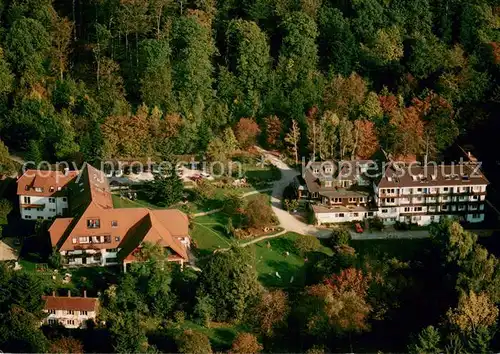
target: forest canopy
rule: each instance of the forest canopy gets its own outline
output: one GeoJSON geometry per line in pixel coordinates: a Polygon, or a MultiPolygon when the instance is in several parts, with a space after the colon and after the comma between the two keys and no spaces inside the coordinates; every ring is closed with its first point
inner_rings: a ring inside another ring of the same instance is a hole
{"type": "Polygon", "coordinates": [[[322,158],[369,157],[379,146],[396,155],[417,155],[425,151],[437,157],[461,134],[466,134],[478,124],[490,118],[499,102],[498,66],[500,62],[498,5],[492,0],[465,1],[461,0],[354,0],[350,2],[319,0],[193,0],[94,0],[90,1],[0,0],[0,137],[12,151],[28,152],[30,157],[52,160],[61,159],[96,161],[104,158],[204,152],[211,141],[223,138],[230,127],[238,137],[241,119],[256,123],[259,142],[271,148],[284,148],[282,142],[296,121],[293,149],[322,158]]]}

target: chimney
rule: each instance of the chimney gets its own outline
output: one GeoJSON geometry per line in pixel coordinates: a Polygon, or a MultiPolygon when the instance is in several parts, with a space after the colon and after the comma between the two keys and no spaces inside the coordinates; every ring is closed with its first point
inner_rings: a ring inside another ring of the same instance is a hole
{"type": "Polygon", "coordinates": [[[83,292],[83,297],[86,298],[87,296],[87,292],[85,289],[83,292]]]}
{"type": "Polygon", "coordinates": [[[71,297],[71,292],[72,291],[68,290],[68,297],[71,297]]]}

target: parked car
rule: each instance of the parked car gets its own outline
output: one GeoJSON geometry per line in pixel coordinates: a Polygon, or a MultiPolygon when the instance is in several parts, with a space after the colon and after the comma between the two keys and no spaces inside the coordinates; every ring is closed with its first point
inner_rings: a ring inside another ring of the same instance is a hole
{"type": "Polygon", "coordinates": [[[363,233],[364,231],[361,225],[359,224],[361,223],[356,223],[355,225],[355,229],[357,233],[363,233]]]}

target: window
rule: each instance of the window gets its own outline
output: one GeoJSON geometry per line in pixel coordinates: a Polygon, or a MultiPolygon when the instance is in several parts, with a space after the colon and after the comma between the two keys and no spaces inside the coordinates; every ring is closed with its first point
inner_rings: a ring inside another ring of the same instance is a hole
{"type": "Polygon", "coordinates": [[[87,219],[87,228],[94,229],[100,228],[100,219],[87,219]]]}
{"type": "Polygon", "coordinates": [[[27,207],[29,208],[24,208],[25,211],[31,211],[31,208],[27,207]]]}
{"type": "Polygon", "coordinates": [[[39,187],[36,187],[35,190],[37,192],[43,192],[43,188],[39,187]]]}
{"type": "Polygon", "coordinates": [[[75,237],[72,238],[72,243],[75,244],[77,243],[77,238],[75,237]]]}
{"type": "Polygon", "coordinates": [[[448,211],[448,205],[443,205],[441,209],[443,210],[441,211],[448,211]]]}
{"type": "Polygon", "coordinates": [[[117,262],[117,258],[115,257],[109,257],[111,258],[106,258],[106,263],[115,263],[117,262]]]}
{"type": "Polygon", "coordinates": [[[32,218],[31,215],[25,215],[26,220],[27,219],[31,219],[32,218]]]}
{"type": "Polygon", "coordinates": [[[443,190],[444,192],[448,192],[449,190],[449,188],[448,187],[444,187],[443,190]]]}
{"type": "Polygon", "coordinates": [[[49,198],[49,203],[55,203],[55,198],[49,198]]]}
{"type": "Polygon", "coordinates": [[[67,310],[66,313],[70,315],[74,315],[74,310],[67,310]]]}
{"type": "Polygon", "coordinates": [[[358,217],[359,215],[359,213],[353,213],[353,217],[358,217]]]}
{"type": "Polygon", "coordinates": [[[415,207],[415,211],[422,211],[422,207],[415,207]]]}
{"type": "Polygon", "coordinates": [[[115,236],[115,241],[118,242],[120,241],[120,236],[115,236]]]}
{"type": "Polygon", "coordinates": [[[313,171],[314,174],[318,174],[319,173],[319,169],[318,168],[314,168],[313,171]]]}
{"type": "Polygon", "coordinates": [[[472,213],[472,218],[476,219],[479,218],[480,218],[480,214],[476,213],[474,213],[473,215],[472,213]]]}
{"type": "Polygon", "coordinates": [[[39,207],[35,209],[38,211],[43,211],[44,209],[44,207],[39,207]]]}
{"type": "MultiPolygon", "coordinates": [[[[67,198],[65,197],[63,197],[62,200],[63,202],[67,202],[67,198]]],[[[59,189],[57,190],[60,190],[60,186],[59,189]]]]}
{"type": "MultiPolygon", "coordinates": [[[[61,187],[59,185],[57,188],[58,191],[61,191],[61,187]]],[[[64,198],[63,199],[64,201],[64,198]]]]}
{"type": "Polygon", "coordinates": [[[339,213],[338,216],[339,218],[343,218],[344,217],[344,213],[339,213]]]}
{"type": "Polygon", "coordinates": [[[370,217],[373,216],[373,212],[368,212],[368,216],[370,217]]]}
{"type": "Polygon", "coordinates": [[[50,212],[56,212],[56,209],[49,209],[50,212]]]}
{"type": "Polygon", "coordinates": [[[113,227],[117,227],[118,225],[118,221],[117,220],[113,220],[112,222],[111,220],[111,226],[113,227]]]}
{"type": "Polygon", "coordinates": [[[50,192],[54,192],[54,190],[55,190],[53,186],[50,186],[49,189],[50,192]]]}
{"type": "Polygon", "coordinates": [[[74,325],[74,320],[67,320],[67,324],[70,325],[74,325]]]}
{"type": "Polygon", "coordinates": [[[387,198],[386,201],[388,203],[394,203],[395,201],[395,199],[393,198],[387,198]]]}
{"type": "Polygon", "coordinates": [[[357,198],[349,198],[349,202],[353,203],[357,201],[357,198]]]}
{"type": "Polygon", "coordinates": [[[406,212],[410,212],[410,208],[409,207],[405,207],[404,210],[406,212]]]}
{"type": "Polygon", "coordinates": [[[458,208],[459,211],[461,211],[465,210],[465,205],[459,205],[458,208]]]}
{"type": "Polygon", "coordinates": [[[88,315],[88,311],[80,311],[80,315],[82,315],[87,316],[88,315]]]}
{"type": "Polygon", "coordinates": [[[31,202],[31,198],[29,197],[24,197],[23,200],[25,204],[30,204],[31,202]]]}
{"type": "Polygon", "coordinates": [[[52,309],[48,310],[48,313],[51,314],[55,314],[56,312],[56,310],[52,309]]]}
{"type": "Polygon", "coordinates": [[[42,216],[37,216],[38,221],[39,220],[43,220],[45,218],[42,216]]]}
{"type": "Polygon", "coordinates": [[[422,188],[417,188],[417,192],[421,192],[420,193],[422,192],[422,188]]]}
{"type": "Polygon", "coordinates": [[[79,237],[79,243],[89,243],[90,241],[89,242],[89,237],[79,237]]]}
{"type": "Polygon", "coordinates": [[[478,200],[478,196],[477,195],[473,195],[472,198],[472,200],[478,200]]]}
{"type": "Polygon", "coordinates": [[[382,209],[382,213],[387,213],[388,210],[386,209],[382,209]]]}
{"type": "Polygon", "coordinates": [[[55,319],[48,319],[48,324],[50,325],[54,325],[58,323],[59,322],[55,319]]]}
{"type": "Polygon", "coordinates": [[[118,250],[118,248],[112,248],[110,249],[106,249],[106,252],[112,253],[116,253],[118,250]]]}

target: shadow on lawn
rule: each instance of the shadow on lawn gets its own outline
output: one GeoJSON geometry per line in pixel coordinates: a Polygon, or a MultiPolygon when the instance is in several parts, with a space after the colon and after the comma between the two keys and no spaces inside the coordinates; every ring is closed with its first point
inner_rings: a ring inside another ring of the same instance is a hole
{"type": "Polygon", "coordinates": [[[271,273],[259,274],[259,279],[265,287],[290,287],[301,286],[304,284],[305,276],[305,270],[303,266],[295,265],[285,261],[279,261],[272,260],[265,262],[268,267],[272,269],[271,273]],[[279,274],[279,277],[276,275],[279,274]]]}

